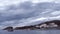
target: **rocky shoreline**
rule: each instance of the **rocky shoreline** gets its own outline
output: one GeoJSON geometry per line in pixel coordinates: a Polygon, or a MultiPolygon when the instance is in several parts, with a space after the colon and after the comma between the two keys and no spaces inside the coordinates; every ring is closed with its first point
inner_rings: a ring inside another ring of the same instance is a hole
{"type": "Polygon", "coordinates": [[[15,30],[37,30],[35,29],[44,30],[52,30],[52,29],[56,30],[56,29],[60,30],[60,20],[53,20],[51,21],[46,21],[46,22],[35,25],[27,26],[20,27],[16,27],[14,28],[10,26],[3,29],[3,30],[7,30],[11,32],[15,30]]]}

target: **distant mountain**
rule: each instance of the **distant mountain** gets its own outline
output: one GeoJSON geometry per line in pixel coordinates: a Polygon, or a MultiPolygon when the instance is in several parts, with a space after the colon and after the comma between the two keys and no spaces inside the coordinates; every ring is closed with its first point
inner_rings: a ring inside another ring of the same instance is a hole
{"type": "Polygon", "coordinates": [[[15,30],[33,30],[38,29],[43,30],[54,29],[60,29],[60,20],[51,20],[53,21],[49,21],[42,23],[35,25],[28,26],[18,27],[14,27],[16,28],[10,27],[10,26],[3,29],[4,30],[12,31],[15,30]]]}

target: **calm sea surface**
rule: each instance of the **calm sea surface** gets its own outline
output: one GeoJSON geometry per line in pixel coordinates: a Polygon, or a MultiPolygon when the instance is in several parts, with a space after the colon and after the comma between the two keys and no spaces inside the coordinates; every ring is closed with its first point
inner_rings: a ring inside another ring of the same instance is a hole
{"type": "Polygon", "coordinates": [[[0,34],[60,34],[60,30],[19,30],[11,32],[6,31],[2,30],[0,30],[0,34]]]}

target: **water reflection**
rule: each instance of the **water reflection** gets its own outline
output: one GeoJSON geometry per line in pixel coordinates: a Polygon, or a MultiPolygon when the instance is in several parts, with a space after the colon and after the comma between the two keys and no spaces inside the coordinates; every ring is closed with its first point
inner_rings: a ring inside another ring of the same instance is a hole
{"type": "Polygon", "coordinates": [[[60,30],[16,30],[12,32],[11,32],[0,30],[0,34],[60,34],[60,30]]]}

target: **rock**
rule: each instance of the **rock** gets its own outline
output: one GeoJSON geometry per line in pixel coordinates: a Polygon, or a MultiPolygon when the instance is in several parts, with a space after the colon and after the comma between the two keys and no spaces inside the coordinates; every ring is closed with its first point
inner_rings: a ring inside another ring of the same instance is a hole
{"type": "Polygon", "coordinates": [[[7,30],[11,32],[13,31],[13,27],[10,26],[5,28],[2,30],[7,30]]]}
{"type": "Polygon", "coordinates": [[[17,27],[13,30],[30,30],[36,28],[33,26],[26,26],[22,27],[17,27]]]}

